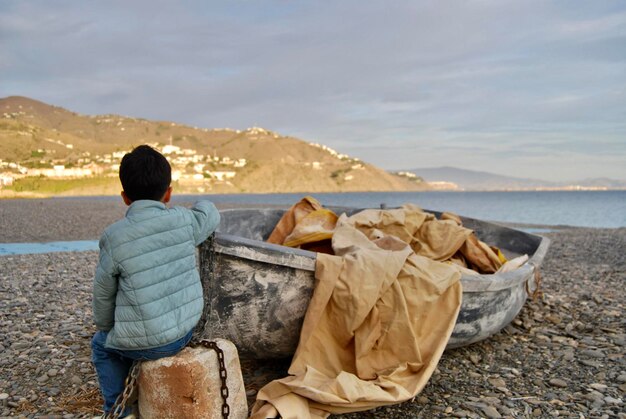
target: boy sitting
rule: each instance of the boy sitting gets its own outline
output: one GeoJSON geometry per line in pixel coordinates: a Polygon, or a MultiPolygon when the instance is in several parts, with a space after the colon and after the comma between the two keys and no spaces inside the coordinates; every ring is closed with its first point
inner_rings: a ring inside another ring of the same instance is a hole
{"type": "MultiPolygon", "coordinates": [[[[100,254],[93,287],[93,317],[98,330],[92,340],[92,358],[98,377],[106,414],[112,410],[115,400],[124,388],[124,382],[134,360],[152,360],[174,355],[187,345],[203,310],[203,293],[195,258],[196,246],[205,240],[219,226],[220,214],[210,201],[200,201],[190,209],[180,207],[166,208],[171,196],[171,167],[164,156],[147,145],[140,145],[123,157],[118,174],[123,188],[122,198],[129,207],[124,218],[106,228],[100,240],[100,254]]],[[[122,416],[131,414],[128,407],[122,416]]]]}

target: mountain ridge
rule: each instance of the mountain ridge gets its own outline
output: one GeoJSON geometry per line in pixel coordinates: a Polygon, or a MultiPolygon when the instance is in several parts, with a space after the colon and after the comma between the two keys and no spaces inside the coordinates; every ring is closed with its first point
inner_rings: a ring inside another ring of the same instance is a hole
{"type": "Polygon", "coordinates": [[[626,189],[626,181],[606,178],[588,178],[571,182],[556,182],[530,178],[522,178],[497,174],[485,171],[479,171],[464,169],[448,166],[406,169],[407,172],[411,172],[432,184],[438,182],[448,182],[454,184],[461,190],[474,190],[478,191],[497,190],[549,190],[572,189],[626,189]]]}

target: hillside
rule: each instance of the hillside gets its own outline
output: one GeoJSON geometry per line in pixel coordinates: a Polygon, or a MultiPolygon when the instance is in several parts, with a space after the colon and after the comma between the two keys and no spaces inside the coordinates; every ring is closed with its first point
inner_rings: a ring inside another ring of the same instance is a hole
{"type": "Polygon", "coordinates": [[[64,180],[64,187],[52,193],[65,195],[108,192],[117,188],[115,176],[120,157],[134,146],[141,144],[150,144],[165,152],[177,173],[177,188],[185,192],[230,193],[381,191],[403,191],[428,189],[429,185],[420,179],[395,175],[325,147],[256,127],[243,130],[197,128],[166,121],[157,121],[114,115],[83,115],[28,98],[16,96],[0,99],[0,172],[15,177],[14,187],[26,192],[34,182],[26,183],[26,177],[56,177],[64,180]],[[89,182],[67,187],[72,177],[85,176],[85,172],[112,180],[90,190],[89,182]],[[53,170],[64,165],[65,170],[53,170]]]}

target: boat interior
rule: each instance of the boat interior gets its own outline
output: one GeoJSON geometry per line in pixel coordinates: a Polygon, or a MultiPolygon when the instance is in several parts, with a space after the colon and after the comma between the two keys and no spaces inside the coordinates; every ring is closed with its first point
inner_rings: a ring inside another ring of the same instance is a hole
{"type": "MultiPolygon", "coordinates": [[[[267,208],[256,209],[252,208],[234,209],[221,211],[222,219],[217,232],[241,237],[251,240],[263,242],[267,239],[280,219],[286,211],[285,209],[267,208]]],[[[508,259],[525,254],[532,256],[537,250],[542,241],[542,237],[494,223],[465,217],[461,217],[464,226],[475,231],[478,238],[489,245],[498,247],[508,259]]],[[[338,214],[345,213],[349,216],[362,210],[357,208],[335,207],[328,207],[338,214]]],[[[425,210],[434,214],[437,218],[441,217],[441,212],[425,210]]]]}

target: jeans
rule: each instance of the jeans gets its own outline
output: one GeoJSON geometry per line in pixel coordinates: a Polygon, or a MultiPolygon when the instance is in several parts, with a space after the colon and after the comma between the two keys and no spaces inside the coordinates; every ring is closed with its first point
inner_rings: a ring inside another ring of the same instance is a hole
{"type": "MultiPolygon", "coordinates": [[[[193,329],[186,336],[174,342],[160,347],[141,350],[122,350],[104,347],[107,336],[107,332],[101,331],[97,331],[92,340],[92,360],[97,373],[101,392],[104,400],[104,412],[107,413],[111,411],[118,396],[123,392],[125,381],[134,360],[154,360],[174,355],[181,351],[189,342],[192,337],[193,329]]],[[[130,407],[127,407],[125,412],[123,412],[122,417],[129,415],[131,411],[130,407]]]]}

